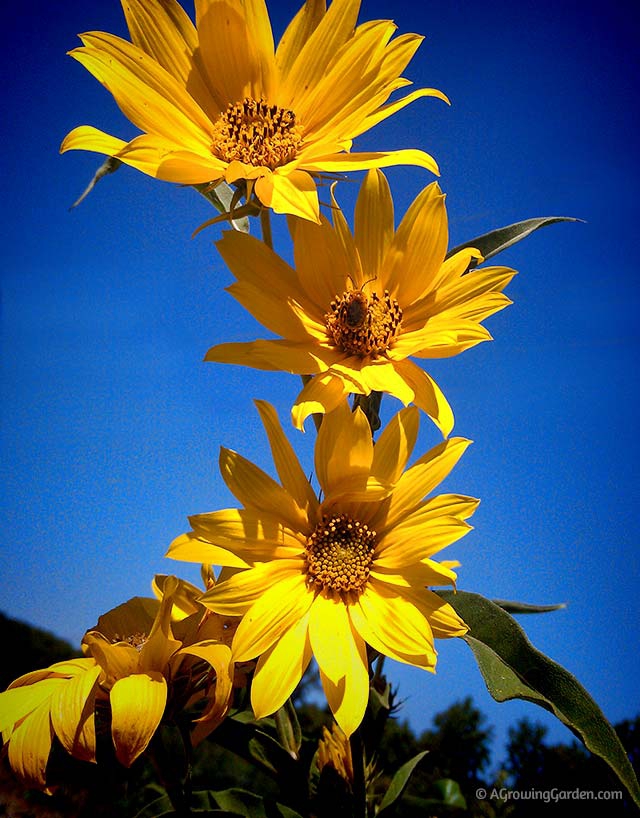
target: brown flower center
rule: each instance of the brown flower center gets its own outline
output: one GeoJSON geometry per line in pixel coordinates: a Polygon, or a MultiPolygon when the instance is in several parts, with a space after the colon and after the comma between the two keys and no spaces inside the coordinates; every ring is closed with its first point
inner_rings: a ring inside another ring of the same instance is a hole
{"type": "Polygon", "coordinates": [[[343,293],[341,297],[336,296],[330,306],[330,312],[325,314],[325,323],[329,337],[338,348],[347,353],[364,357],[370,355],[374,357],[386,351],[398,334],[402,318],[402,311],[396,300],[391,298],[387,290],[381,298],[375,291],[369,296],[359,289],[343,293]]]}
{"type": "Polygon", "coordinates": [[[376,532],[348,515],[342,513],[334,515],[325,515],[307,540],[306,549],[306,560],[307,582],[321,590],[339,593],[363,592],[368,579],[376,541],[376,532]]]}
{"type": "Polygon", "coordinates": [[[140,651],[148,639],[148,634],[141,632],[123,636],[116,634],[111,641],[113,645],[121,642],[124,642],[140,651]]]}
{"type": "Polygon", "coordinates": [[[213,139],[211,149],[214,155],[226,162],[237,160],[253,166],[266,166],[272,170],[291,161],[295,157],[302,142],[302,127],[297,125],[294,112],[276,105],[270,105],[263,99],[257,100],[247,97],[243,101],[228,105],[226,111],[222,113],[213,128],[213,139]]]}

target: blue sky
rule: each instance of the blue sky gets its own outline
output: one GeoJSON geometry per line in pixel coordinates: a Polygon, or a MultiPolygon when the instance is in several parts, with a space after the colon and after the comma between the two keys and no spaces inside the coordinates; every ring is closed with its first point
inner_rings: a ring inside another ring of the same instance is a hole
{"type": "MultiPolygon", "coordinates": [[[[532,215],[570,215],[586,222],[548,227],[497,259],[520,270],[508,291],[515,305],[486,322],[496,341],[429,366],[457,414],[455,432],[476,441],[446,483],[446,489],[482,498],[472,533],[446,554],[461,561],[460,587],[494,597],[568,605],[562,612],[521,620],[535,645],[576,674],[613,722],[639,714],[637,621],[640,613],[636,519],[639,485],[637,422],[639,336],[636,239],[638,220],[638,23],[630,2],[592,8],[574,2],[417,3],[364,0],[361,20],[393,17],[401,32],[416,31],[428,37],[405,74],[418,86],[436,86],[451,96],[451,108],[435,100],[421,100],[359,140],[357,149],[423,147],[439,160],[449,210],[451,244],[532,215]]],[[[190,240],[191,231],[212,213],[192,190],[160,183],[126,168],[106,179],[76,211],[67,212],[101,161],[95,154],[57,154],[62,136],[77,124],[90,123],[125,138],[135,134],[104,89],[65,52],[76,45],[76,33],[93,29],[126,33],[117,0],[55,4],[35,0],[27,16],[9,10],[7,44],[1,55],[4,92],[2,323],[1,423],[3,588],[0,609],[77,643],[99,614],[134,595],[146,595],[155,571],[195,577],[194,569],[162,558],[171,538],[187,529],[186,516],[234,503],[216,470],[219,445],[235,448],[269,470],[270,463],[252,397],[269,399],[285,418],[300,385],[296,377],[201,363],[213,342],[258,338],[261,330],[222,289],[232,281],[213,245],[217,228],[190,240]]],[[[568,740],[571,734],[542,711],[526,703],[495,704],[486,692],[468,648],[459,640],[438,644],[440,659],[436,677],[389,663],[388,670],[406,702],[403,713],[418,731],[429,726],[434,713],[470,693],[504,740],[507,726],[524,714],[550,725],[552,739],[568,740]]],[[[431,177],[418,169],[394,169],[388,173],[399,215],[431,177]]],[[[298,3],[270,3],[277,36],[298,3]]],[[[291,439],[309,468],[313,431],[303,436],[291,429],[291,439]]],[[[425,418],[418,449],[434,446],[438,436],[425,418]]],[[[349,211],[358,184],[340,184],[337,195],[349,211]]],[[[287,251],[281,221],[276,220],[276,245],[287,251]]]]}

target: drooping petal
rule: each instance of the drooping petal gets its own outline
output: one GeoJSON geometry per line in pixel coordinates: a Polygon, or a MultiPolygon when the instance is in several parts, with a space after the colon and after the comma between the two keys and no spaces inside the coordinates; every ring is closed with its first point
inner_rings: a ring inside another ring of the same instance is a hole
{"type": "Polygon", "coordinates": [[[361,724],[367,706],[369,687],[369,676],[365,642],[349,623],[349,629],[344,634],[344,639],[336,648],[342,655],[344,675],[336,684],[320,669],[320,676],[327,701],[336,721],[348,738],[361,724]]]}
{"type": "Polygon", "coordinates": [[[298,396],[292,410],[292,418],[294,426],[303,431],[305,420],[309,415],[317,413],[322,414],[330,412],[340,405],[346,396],[353,392],[362,393],[362,389],[354,382],[342,376],[338,376],[330,371],[315,376],[308,382],[298,396]]]}
{"type": "Polygon", "coordinates": [[[452,431],[454,424],[454,416],[451,408],[440,388],[429,374],[409,360],[394,361],[394,369],[414,392],[413,402],[430,417],[442,433],[443,437],[447,437],[452,431]]]}
{"type": "Polygon", "coordinates": [[[120,679],[115,683],[110,692],[111,718],[111,734],[118,761],[128,768],[144,752],[162,719],[167,699],[167,683],[160,672],[150,672],[130,675],[120,679]]]}
{"type": "Polygon", "coordinates": [[[211,732],[222,720],[228,711],[231,703],[233,684],[233,664],[230,648],[225,645],[209,640],[205,640],[193,645],[185,646],[179,652],[178,656],[193,656],[207,662],[216,673],[216,677],[213,693],[208,695],[209,702],[203,714],[197,720],[191,735],[192,742],[194,746],[211,732]]]}
{"type": "Polygon", "coordinates": [[[46,768],[52,744],[54,733],[49,714],[49,702],[47,698],[12,732],[8,748],[8,759],[11,767],[14,771],[27,785],[41,789],[46,789],[46,768]]]}
{"type": "Polygon", "coordinates": [[[95,687],[102,670],[97,664],[93,668],[68,680],[51,699],[51,723],[59,740],[70,755],[84,761],[94,762],[96,757],[95,698],[95,687]]]}
{"type": "Polygon", "coordinates": [[[312,654],[308,633],[309,610],[301,618],[287,629],[275,644],[261,655],[257,663],[251,686],[251,701],[256,718],[262,718],[271,714],[281,707],[292,694],[308,667],[312,654]]]}
{"type": "Polygon", "coordinates": [[[255,183],[255,192],[260,201],[276,213],[291,214],[316,223],[320,221],[318,196],[315,182],[310,174],[305,170],[295,169],[286,173],[277,171],[272,174],[260,176],[255,183]]]}

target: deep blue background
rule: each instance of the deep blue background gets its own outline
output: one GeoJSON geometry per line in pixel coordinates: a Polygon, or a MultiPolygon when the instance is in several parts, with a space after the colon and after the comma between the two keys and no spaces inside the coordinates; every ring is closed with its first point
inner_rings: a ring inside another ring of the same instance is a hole
{"type": "MultiPolygon", "coordinates": [[[[418,86],[436,86],[451,96],[451,109],[436,100],[420,100],[355,143],[358,149],[423,147],[438,159],[449,206],[451,245],[504,224],[539,215],[575,215],[587,223],[551,226],[499,257],[520,271],[508,291],[516,304],[486,322],[496,341],[428,367],[455,408],[456,432],[477,441],[446,483],[446,489],[483,498],[471,534],[443,555],[461,560],[460,587],[494,597],[567,603],[566,611],[522,620],[534,643],[577,675],[613,722],[638,714],[638,409],[638,82],[638,22],[631,3],[518,2],[419,4],[365,0],[361,20],[392,17],[402,31],[424,32],[427,39],[405,73],[418,86]]],[[[215,228],[190,241],[191,230],[211,215],[206,203],[191,190],[156,182],[127,168],[104,180],[78,210],[67,212],[102,159],[89,153],[57,154],[61,139],[76,124],[90,123],[127,139],[135,133],[103,88],[64,52],[77,45],[76,32],[97,29],[126,34],[116,0],[54,4],[33,0],[27,14],[13,6],[0,59],[4,98],[2,316],[3,589],[0,608],[76,642],[101,613],[133,595],[146,595],[154,571],[197,577],[192,567],[162,559],[170,540],[187,528],[186,515],[233,504],[216,468],[220,444],[240,450],[268,470],[271,466],[251,397],[271,399],[285,418],[300,385],[295,377],[201,363],[213,342],[259,338],[261,330],[221,288],[232,280],[213,246],[215,228]]],[[[470,692],[503,741],[508,723],[525,714],[552,726],[552,739],[569,740],[571,735],[543,711],[524,703],[497,704],[488,696],[467,646],[457,640],[442,644],[436,677],[388,663],[412,726],[420,732],[435,713],[470,692]]],[[[388,173],[399,215],[431,177],[419,169],[394,169],[388,173]]],[[[270,4],[277,37],[298,4],[270,4]]],[[[308,470],[314,434],[290,434],[308,470]]],[[[438,442],[437,434],[424,419],[420,451],[438,442]]],[[[338,198],[349,209],[358,185],[340,184],[338,198]]],[[[276,219],[276,241],[288,253],[281,219],[276,219]]]]}

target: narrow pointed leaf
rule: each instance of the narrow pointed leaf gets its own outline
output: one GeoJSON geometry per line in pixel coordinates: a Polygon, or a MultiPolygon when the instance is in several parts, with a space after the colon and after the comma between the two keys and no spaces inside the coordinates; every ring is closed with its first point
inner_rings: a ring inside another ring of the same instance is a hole
{"type": "Polygon", "coordinates": [[[486,260],[525,238],[533,232],[542,227],[560,222],[580,222],[584,220],[568,217],[541,217],[522,221],[495,230],[465,242],[448,251],[447,258],[466,248],[476,248],[486,260]]]}
{"type": "Polygon", "coordinates": [[[417,764],[427,755],[427,751],[423,751],[415,756],[399,768],[393,777],[378,810],[378,815],[390,806],[402,795],[417,764]]]}
{"type": "Polygon", "coordinates": [[[116,171],[122,164],[121,160],[114,157],[107,157],[100,166],[83,192],[74,203],[70,206],[69,210],[76,208],[91,192],[97,183],[99,181],[104,177],[116,171]]]}
{"type": "Polygon", "coordinates": [[[439,595],[450,603],[471,629],[464,638],[473,652],[490,694],[499,702],[517,698],[533,702],[553,713],[580,739],[591,752],[604,760],[627,789],[637,805],[640,806],[640,786],[624,749],[613,728],[590,695],[568,671],[533,647],[520,626],[507,612],[489,600],[477,594],[465,592],[440,591],[439,595]]]}
{"type": "Polygon", "coordinates": [[[276,712],[275,716],[276,728],[280,742],[287,750],[293,758],[297,758],[302,742],[302,734],[296,711],[290,698],[288,699],[282,707],[276,712]]]}
{"type": "Polygon", "coordinates": [[[235,229],[242,232],[249,233],[250,229],[247,215],[252,215],[256,213],[255,207],[246,205],[237,208],[238,199],[237,192],[224,182],[220,182],[214,186],[210,184],[197,184],[193,186],[202,195],[223,215],[206,223],[197,229],[196,233],[205,227],[220,221],[229,220],[235,229]]]}
{"type": "Polygon", "coordinates": [[[244,759],[261,767],[263,771],[275,777],[291,778],[299,775],[297,763],[281,744],[253,723],[244,723],[239,713],[239,717],[233,716],[225,719],[215,732],[215,739],[216,743],[235,753],[244,759]]]}
{"type": "Polygon", "coordinates": [[[546,605],[537,605],[508,600],[492,599],[493,603],[497,605],[508,613],[513,614],[543,613],[550,612],[566,608],[566,604],[562,603],[546,605]]]}
{"type": "Polygon", "coordinates": [[[232,813],[237,813],[248,818],[301,818],[300,814],[289,808],[271,799],[264,798],[253,793],[239,788],[234,788],[223,791],[219,791],[210,793],[219,807],[232,813]]]}

